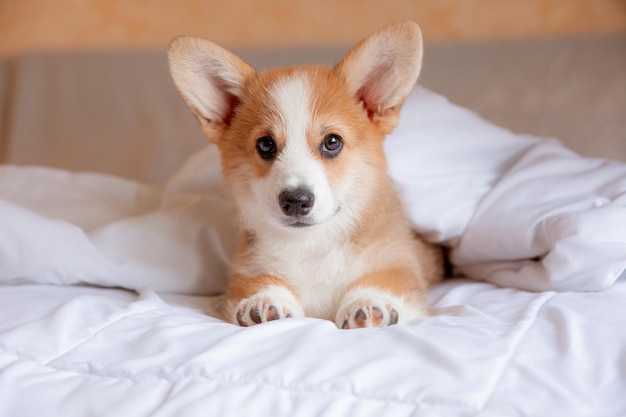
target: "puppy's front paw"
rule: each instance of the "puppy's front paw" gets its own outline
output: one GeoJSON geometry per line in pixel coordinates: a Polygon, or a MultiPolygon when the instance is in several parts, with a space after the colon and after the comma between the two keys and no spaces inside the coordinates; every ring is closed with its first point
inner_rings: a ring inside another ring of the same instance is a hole
{"type": "Polygon", "coordinates": [[[350,291],[345,297],[337,313],[335,322],[337,326],[342,329],[350,329],[372,327],[384,327],[420,318],[426,315],[421,308],[409,308],[404,300],[401,298],[389,295],[375,289],[365,288],[357,288],[350,291]]]}
{"type": "Polygon", "coordinates": [[[349,329],[371,327],[384,327],[398,323],[399,318],[399,314],[396,308],[389,302],[364,298],[356,301],[344,308],[345,312],[338,314],[336,321],[337,326],[343,329],[349,329]]]}
{"type": "Polygon", "coordinates": [[[304,313],[301,307],[291,292],[287,289],[276,286],[267,288],[248,298],[240,301],[235,311],[234,322],[245,327],[270,321],[287,318],[296,317],[303,317],[304,313]]]}

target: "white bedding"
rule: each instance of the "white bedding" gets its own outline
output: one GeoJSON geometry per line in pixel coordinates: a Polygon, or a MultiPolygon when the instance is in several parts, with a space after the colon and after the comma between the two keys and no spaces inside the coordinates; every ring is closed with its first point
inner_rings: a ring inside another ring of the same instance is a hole
{"type": "Polygon", "coordinates": [[[496,416],[517,415],[618,416],[626,413],[626,349],[626,281],[618,279],[626,267],[626,164],[581,158],[554,141],[514,134],[490,124],[439,96],[418,87],[406,103],[399,128],[386,142],[391,172],[417,230],[449,247],[456,273],[488,283],[457,279],[440,285],[431,294],[437,314],[419,323],[376,330],[340,331],[331,323],[314,319],[288,320],[242,329],[219,321],[201,312],[211,306],[212,299],[191,295],[217,294],[223,289],[228,256],[236,237],[230,204],[222,191],[216,150],[210,146],[192,157],[164,186],[146,185],[101,174],[78,173],[35,167],[0,166],[0,284],[0,416],[158,415],[273,415],[496,416]],[[79,284],[126,288],[139,293],[83,286],[79,284]]]}
{"type": "Polygon", "coordinates": [[[416,325],[342,332],[331,322],[313,319],[284,320],[250,328],[241,328],[221,322],[202,313],[208,300],[183,296],[162,299],[149,289],[136,294],[120,290],[65,286],[17,286],[1,288],[0,298],[0,416],[160,416],[437,416],[626,416],[626,333],[624,329],[626,282],[619,281],[606,291],[594,293],[527,292],[457,279],[438,286],[431,295],[437,315],[416,325]]]}

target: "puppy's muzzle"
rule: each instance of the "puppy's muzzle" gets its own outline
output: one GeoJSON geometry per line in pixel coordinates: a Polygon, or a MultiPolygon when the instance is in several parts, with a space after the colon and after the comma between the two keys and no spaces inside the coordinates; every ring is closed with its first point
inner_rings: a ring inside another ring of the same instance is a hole
{"type": "Polygon", "coordinates": [[[305,188],[298,188],[294,189],[290,189],[282,191],[279,196],[279,204],[283,213],[288,216],[293,217],[299,217],[306,216],[313,209],[315,197],[311,191],[305,188]]]}

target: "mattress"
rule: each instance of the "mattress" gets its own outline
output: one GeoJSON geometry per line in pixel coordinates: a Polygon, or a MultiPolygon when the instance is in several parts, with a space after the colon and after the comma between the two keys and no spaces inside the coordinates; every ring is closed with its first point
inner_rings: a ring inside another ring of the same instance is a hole
{"type": "MultiPolygon", "coordinates": [[[[430,291],[433,315],[424,320],[383,329],[339,330],[332,322],[310,318],[281,320],[243,329],[215,318],[215,306],[225,285],[229,257],[237,237],[227,193],[221,182],[217,149],[205,143],[195,122],[169,82],[164,52],[100,53],[22,56],[0,65],[2,157],[5,164],[0,166],[0,416],[225,416],[229,415],[326,416],[626,416],[626,331],[626,173],[623,120],[603,111],[590,111],[588,119],[563,117],[564,123],[529,123],[509,131],[427,89],[418,86],[407,100],[398,128],[385,142],[390,173],[407,208],[414,228],[429,240],[447,246],[454,275],[430,291]],[[566,131],[582,125],[603,126],[596,137],[571,141],[566,131]],[[545,128],[563,141],[544,137],[545,128]],[[563,145],[583,144],[578,153],[563,145]]],[[[512,49],[493,44],[442,46],[431,51],[433,66],[425,66],[424,83],[434,87],[452,73],[446,57],[459,56],[468,67],[453,66],[468,84],[450,82],[441,91],[458,103],[467,100],[485,117],[490,103],[513,119],[516,97],[523,98],[515,77],[505,85],[506,72],[475,68],[467,55],[490,57],[491,62],[527,62],[534,55],[545,61],[551,50],[564,63],[573,47],[588,58],[603,49],[609,64],[593,91],[618,107],[624,90],[612,90],[625,80],[614,53],[622,44],[612,38],[529,42],[512,49]],[[491,72],[492,91],[481,96],[473,82],[491,72]],[[510,106],[503,110],[502,97],[508,97],[510,106]]],[[[261,68],[267,60],[285,63],[329,60],[343,51],[327,50],[303,54],[242,51],[261,68]]],[[[546,93],[542,102],[548,107],[564,98],[546,93]]],[[[598,80],[598,74],[579,71],[579,79],[598,80]]],[[[575,94],[567,79],[560,84],[570,94],[575,94]]],[[[588,99],[589,90],[580,87],[579,92],[588,99]]]]}

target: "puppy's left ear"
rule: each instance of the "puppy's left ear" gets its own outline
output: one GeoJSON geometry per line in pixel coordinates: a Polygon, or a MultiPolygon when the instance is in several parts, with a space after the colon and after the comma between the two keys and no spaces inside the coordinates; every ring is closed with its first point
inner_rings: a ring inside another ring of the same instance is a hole
{"type": "Polygon", "coordinates": [[[350,92],[357,100],[361,101],[371,121],[379,126],[384,133],[390,133],[395,127],[399,121],[400,109],[404,101],[414,86],[420,73],[423,50],[421,30],[417,24],[409,21],[385,27],[362,41],[349,52],[335,68],[345,78],[350,92]]]}

